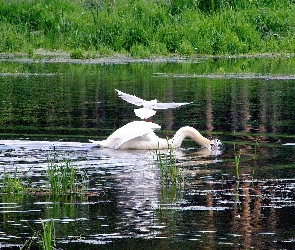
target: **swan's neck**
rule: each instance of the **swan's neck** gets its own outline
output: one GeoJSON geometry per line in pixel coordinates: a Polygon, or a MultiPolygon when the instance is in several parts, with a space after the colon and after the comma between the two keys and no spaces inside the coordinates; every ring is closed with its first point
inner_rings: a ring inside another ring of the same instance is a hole
{"type": "Polygon", "coordinates": [[[197,130],[192,127],[187,126],[179,129],[176,133],[173,138],[168,141],[168,142],[173,148],[177,148],[181,146],[182,143],[185,138],[190,138],[203,147],[207,148],[211,150],[211,141],[200,134],[197,130]]]}

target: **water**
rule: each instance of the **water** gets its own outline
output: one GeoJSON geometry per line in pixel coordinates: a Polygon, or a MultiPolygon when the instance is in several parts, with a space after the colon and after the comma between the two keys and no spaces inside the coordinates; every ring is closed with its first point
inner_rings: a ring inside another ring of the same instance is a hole
{"type": "Polygon", "coordinates": [[[1,194],[0,213],[0,248],[16,248],[41,231],[41,219],[54,219],[58,247],[64,249],[124,249],[128,245],[129,249],[190,249],[285,249],[294,247],[294,195],[295,183],[294,160],[294,62],[293,58],[251,59],[197,60],[193,62],[104,64],[81,64],[57,63],[2,62],[0,78],[0,171],[13,174],[17,167],[17,176],[23,177],[24,183],[32,183],[34,187],[39,188],[45,185],[49,158],[61,162],[68,158],[83,177],[89,178],[89,188],[83,197],[74,195],[56,200],[41,192],[24,195],[1,194]],[[103,139],[117,128],[136,119],[131,105],[117,97],[115,88],[148,100],[155,99],[165,102],[194,102],[174,110],[158,111],[153,120],[163,128],[158,134],[163,137],[172,135],[179,128],[188,124],[198,129],[207,137],[220,139],[223,143],[222,153],[218,155],[211,154],[189,140],[184,141],[181,149],[175,150],[178,165],[182,170],[184,181],[181,185],[164,185],[161,180],[155,152],[101,149],[90,144],[88,139],[103,139]],[[236,155],[240,155],[239,171],[240,181],[237,180],[234,159],[236,155]]]}

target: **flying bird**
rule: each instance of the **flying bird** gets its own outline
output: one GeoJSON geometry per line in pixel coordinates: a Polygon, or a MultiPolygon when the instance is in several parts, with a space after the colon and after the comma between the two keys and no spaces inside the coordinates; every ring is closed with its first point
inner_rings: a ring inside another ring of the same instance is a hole
{"type": "Polygon", "coordinates": [[[179,148],[185,138],[190,138],[203,147],[213,152],[220,150],[221,143],[218,139],[210,140],[201,135],[197,130],[192,127],[186,126],[179,129],[171,139],[166,139],[160,138],[153,132],[162,128],[157,124],[152,122],[138,121],[134,121],[127,124],[120,128],[110,135],[107,139],[102,141],[89,140],[93,143],[105,147],[115,149],[130,149],[143,150],[162,149],[166,149],[170,147],[175,148],[179,148]]]}
{"type": "Polygon", "coordinates": [[[119,90],[115,89],[119,96],[120,97],[124,100],[128,102],[137,106],[141,107],[142,108],[134,109],[135,114],[142,119],[147,119],[156,114],[155,110],[160,109],[167,109],[180,107],[180,106],[189,104],[191,103],[173,103],[175,102],[169,103],[163,103],[159,102],[155,99],[153,100],[147,101],[136,96],[125,93],[119,90]]]}

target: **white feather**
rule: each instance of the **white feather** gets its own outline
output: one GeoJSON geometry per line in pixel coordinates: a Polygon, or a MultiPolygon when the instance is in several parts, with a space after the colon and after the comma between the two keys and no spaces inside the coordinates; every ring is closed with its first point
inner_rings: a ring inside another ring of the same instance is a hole
{"type": "Polygon", "coordinates": [[[180,107],[180,106],[189,104],[191,103],[173,103],[175,102],[169,103],[163,103],[159,102],[155,99],[153,100],[147,101],[138,97],[134,95],[127,94],[119,90],[115,90],[121,98],[129,103],[133,104],[137,106],[141,106],[143,108],[139,109],[135,109],[134,111],[136,115],[142,119],[146,119],[156,114],[156,110],[155,112],[154,109],[167,109],[180,107]]]}
{"type": "Polygon", "coordinates": [[[153,149],[164,149],[169,147],[178,148],[181,146],[182,142],[186,137],[190,138],[203,147],[211,151],[219,150],[221,143],[217,140],[210,140],[201,135],[197,130],[191,127],[186,126],[179,129],[176,133],[173,138],[169,139],[170,140],[159,138],[153,131],[160,129],[159,125],[151,122],[139,121],[134,121],[125,125],[117,130],[112,134],[105,140],[101,141],[90,141],[101,146],[116,149],[142,149],[146,150],[153,149]]]}

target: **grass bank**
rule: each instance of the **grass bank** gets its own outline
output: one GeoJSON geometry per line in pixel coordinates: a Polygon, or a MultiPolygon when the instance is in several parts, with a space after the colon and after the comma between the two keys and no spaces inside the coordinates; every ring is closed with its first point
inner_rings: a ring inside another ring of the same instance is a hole
{"type": "Polygon", "coordinates": [[[295,3],[291,0],[146,0],[123,0],[119,1],[111,0],[106,1],[94,0],[0,0],[0,52],[24,52],[33,55],[35,50],[42,48],[51,51],[56,50],[70,52],[73,58],[79,58],[114,55],[119,53],[139,58],[154,56],[176,54],[181,55],[222,55],[268,53],[295,53],[294,33],[295,29],[295,3]]]}

